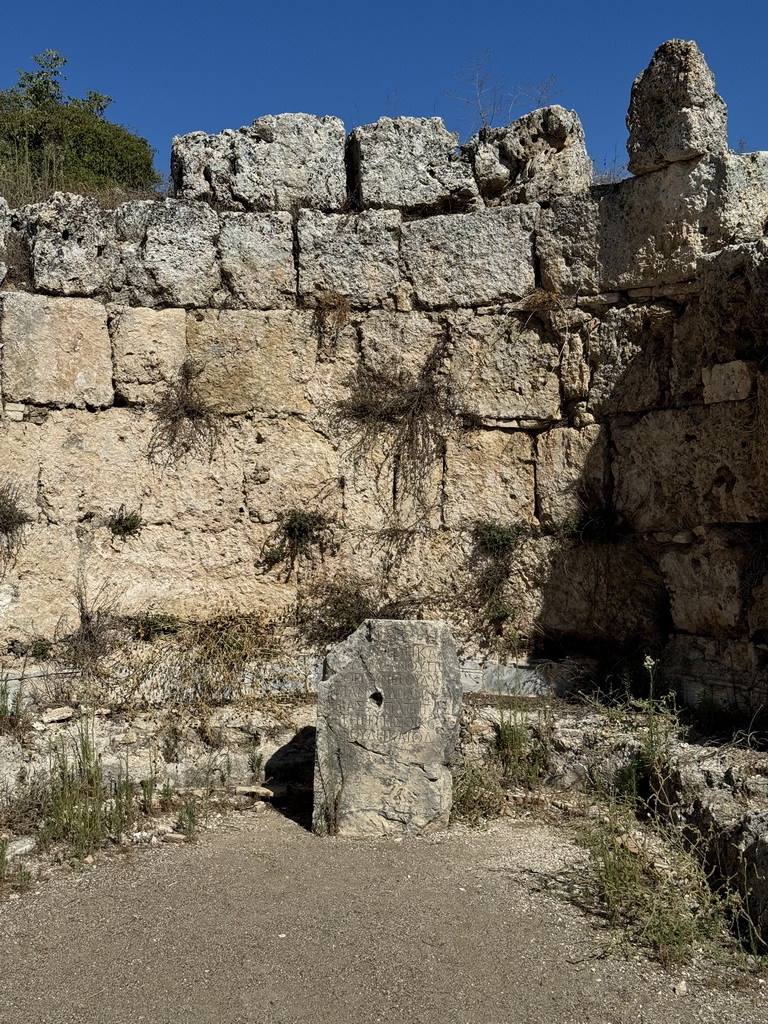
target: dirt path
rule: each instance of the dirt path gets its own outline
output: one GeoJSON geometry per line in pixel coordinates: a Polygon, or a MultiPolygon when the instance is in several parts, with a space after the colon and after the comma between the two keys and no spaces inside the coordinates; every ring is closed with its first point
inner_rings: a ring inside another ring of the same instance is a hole
{"type": "Polygon", "coordinates": [[[205,1022],[263,1024],[365,1024],[377,1021],[433,1024],[538,1024],[711,1022],[715,1024],[768,1024],[768,985],[689,969],[667,973],[646,962],[601,956],[602,936],[577,910],[539,889],[535,874],[578,864],[583,856],[564,827],[508,819],[481,833],[460,828],[429,838],[398,842],[320,839],[271,809],[234,818],[193,846],[100,859],[92,870],[58,877],[16,900],[0,902],[0,1023],[201,1024],[205,1022]],[[684,980],[687,993],[674,994],[684,980]]]}

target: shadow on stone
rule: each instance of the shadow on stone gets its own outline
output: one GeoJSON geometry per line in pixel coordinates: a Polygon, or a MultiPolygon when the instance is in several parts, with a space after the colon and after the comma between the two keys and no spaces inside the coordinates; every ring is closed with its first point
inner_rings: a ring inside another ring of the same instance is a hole
{"type": "Polygon", "coordinates": [[[313,780],[316,744],[316,730],[314,726],[305,726],[296,733],[290,741],[275,752],[265,765],[265,785],[279,787],[280,797],[276,796],[273,801],[274,806],[287,817],[296,822],[306,829],[311,831],[312,821],[313,793],[313,780]]]}

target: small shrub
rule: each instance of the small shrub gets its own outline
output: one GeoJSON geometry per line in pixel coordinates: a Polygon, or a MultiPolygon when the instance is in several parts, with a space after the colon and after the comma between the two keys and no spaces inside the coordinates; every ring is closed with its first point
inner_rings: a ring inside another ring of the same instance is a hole
{"type": "Polygon", "coordinates": [[[516,646],[518,642],[515,626],[516,609],[507,595],[510,574],[524,538],[530,534],[530,527],[526,524],[503,524],[490,520],[478,520],[472,526],[473,549],[469,562],[470,584],[465,596],[477,614],[477,629],[489,639],[493,637],[496,647],[516,646]]]}
{"type": "Polygon", "coordinates": [[[190,798],[184,801],[180,808],[176,824],[176,830],[183,835],[190,841],[194,839],[197,833],[199,822],[197,807],[194,799],[190,798]]]}
{"type": "Polygon", "coordinates": [[[527,532],[526,526],[522,524],[504,525],[491,520],[475,521],[472,531],[473,540],[478,552],[485,556],[500,558],[510,556],[516,552],[521,539],[527,532]]]}
{"type": "Polygon", "coordinates": [[[123,639],[123,626],[111,602],[106,600],[103,588],[92,598],[84,581],[80,580],[77,585],[74,597],[78,613],[78,626],[71,632],[57,636],[54,646],[56,660],[63,669],[76,669],[86,681],[92,681],[101,674],[102,663],[119,647],[123,639]]]}
{"type": "Polygon", "coordinates": [[[453,799],[451,815],[453,820],[460,820],[471,826],[477,827],[490,819],[498,817],[503,813],[506,805],[506,793],[497,765],[487,759],[483,761],[465,759],[455,768],[453,776],[453,799]]]}
{"type": "Polygon", "coordinates": [[[114,536],[124,540],[128,537],[140,535],[142,529],[145,524],[140,509],[128,510],[123,503],[117,511],[112,513],[107,522],[108,527],[114,536]]]}
{"type": "Polygon", "coordinates": [[[262,551],[262,565],[269,570],[282,563],[287,564],[289,577],[299,558],[309,556],[313,550],[317,548],[322,558],[333,537],[333,520],[320,511],[294,508],[278,514],[278,523],[272,540],[266,543],[262,551]]]}
{"type": "Polygon", "coordinates": [[[211,462],[222,439],[223,416],[212,408],[199,390],[198,381],[204,369],[203,364],[187,358],[181,365],[175,377],[168,381],[164,392],[152,407],[156,421],[150,437],[148,453],[150,461],[167,466],[188,457],[199,457],[206,456],[211,462]]]}
{"type": "Polygon", "coordinates": [[[0,484],[0,574],[10,564],[14,561],[22,544],[26,527],[33,522],[33,517],[24,510],[22,505],[20,488],[15,482],[7,480],[0,484]]]}
{"type": "Polygon", "coordinates": [[[321,649],[346,639],[367,619],[399,619],[411,617],[419,606],[415,599],[393,600],[382,593],[382,589],[372,579],[342,572],[333,575],[315,578],[300,589],[298,604],[298,626],[305,639],[315,647],[321,649]]]}
{"type": "Polygon", "coordinates": [[[134,638],[141,641],[150,642],[158,637],[174,635],[178,633],[182,627],[182,622],[176,615],[169,613],[155,613],[147,612],[136,617],[132,624],[134,638]]]}

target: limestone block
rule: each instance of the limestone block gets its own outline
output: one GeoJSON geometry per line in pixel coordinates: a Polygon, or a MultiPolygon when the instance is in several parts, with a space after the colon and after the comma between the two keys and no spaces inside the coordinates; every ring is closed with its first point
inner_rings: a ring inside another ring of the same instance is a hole
{"type": "Polygon", "coordinates": [[[39,427],[19,425],[38,432],[39,482],[37,501],[48,522],[59,525],[88,524],[86,531],[100,531],[110,544],[113,538],[104,524],[122,504],[129,510],[140,510],[144,522],[151,525],[171,523],[178,530],[191,529],[219,533],[244,517],[240,450],[224,439],[212,462],[188,460],[182,465],[166,467],[162,472],[152,470],[146,458],[153,416],[139,409],[116,408],[97,414],[65,409],[51,414],[39,427]]]}
{"type": "Polygon", "coordinates": [[[391,371],[402,369],[411,374],[418,374],[433,351],[444,338],[444,326],[435,318],[420,312],[396,312],[376,310],[360,320],[360,351],[364,365],[379,371],[391,371]]]}
{"type": "Polygon", "coordinates": [[[380,305],[383,300],[393,294],[400,280],[399,263],[399,249],[401,225],[400,212],[392,210],[372,210],[357,214],[324,214],[312,211],[302,211],[298,224],[299,252],[299,292],[303,300],[312,304],[317,294],[322,292],[340,294],[354,306],[380,305]]]}
{"type": "Polygon", "coordinates": [[[219,411],[229,413],[242,413],[256,410],[271,413],[304,413],[309,410],[305,390],[313,375],[317,342],[312,332],[311,313],[298,311],[196,310],[189,313],[187,319],[188,356],[203,369],[196,382],[200,395],[219,411]]]}
{"type": "Polygon", "coordinates": [[[70,527],[44,526],[40,524],[30,530],[14,564],[0,581],[0,636],[5,638],[14,633],[29,636],[31,632],[44,636],[53,636],[63,616],[68,613],[74,618],[75,610],[74,594],[77,586],[80,561],[80,549],[74,530],[70,527]]]}
{"type": "Polygon", "coordinates": [[[530,205],[510,208],[484,210],[459,216],[439,216],[403,224],[401,247],[406,275],[412,282],[418,301],[425,306],[440,307],[482,305],[510,298],[519,298],[534,290],[533,233],[536,212],[530,205]]]}
{"type": "Polygon", "coordinates": [[[753,379],[753,374],[746,362],[735,360],[730,362],[702,368],[703,395],[705,404],[742,400],[748,397],[752,391],[753,379]]]}
{"type": "Polygon", "coordinates": [[[664,547],[658,559],[670,597],[672,619],[676,629],[687,633],[722,637],[737,635],[743,627],[743,603],[744,593],[743,574],[747,558],[747,551],[742,540],[726,529],[715,528],[706,531],[690,545],[669,544],[664,547]]]}
{"type": "Polygon", "coordinates": [[[560,419],[560,386],[557,372],[559,357],[556,347],[547,339],[540,321],[525,313],[475,316],[461,312],[451,316],[449,320],[453,355],[451,369],[459,402],[465,412],[487,419],[500,421],[511,420],[535,423],[560,419]]]}
{"type": "Polygon", "coordinates": [[[344,495],[339,478],[339,456],[333,444],[304,421],[292,417],[283,419],[273,419],[243,432],[242,443],[243,476],[242,487],[250,522],[270,525],[275,523],[279,513],[292,509],[307,509],[321,511],[330,518],[341,518],[344,495]]]}
{"type": "Polygon", "coordinates": [[[677,530],[682,526],[726,522],[734,523],[760,521],[768,517],[768,476],[762,435],[751,402],[733,402],[650,413],[633,425],[615,425],[612,432],[615,455],[613,470],[616,483],[615,502],[617,510],[631,522],[636,530],[677,530]]]}
{"type": "Polygon", "coordinates": [[[702,696],[721,701],[725,704],[754,709],[763,702],[768,681],[764,652],[754,644],[743,640],[673,635],[663,651],[662,662],[665,678],[672,680],[685,701],[692,704],[702,696]]]}
{"type": "Polygon", "coordinates": [[[607,449],[604,428],[595,424],[578,430],[571,428],[553,428],[536,437],[536,490],[540,522],[544,527],[551,528],[568,522],[580,524],[591,517],[599,516],[606,509],[608,474],[607,449]]]}
{"type": "Polygon", "coordinates": [[[350,136],[350,152],[356,184],[355,189],[363,208],[390,208],[427,213],[456,211],[477,205],[479,197],[469,161],[457,152],[458,134],[447,131],[441,118],[385,117],[375,123],[354,128],[350,136]]]}
{"type": "Polygon", "coordinates": [[[529,599],[529,592],[536,594],[538,603],[533,619],[528,628],[547,637],[590,639],[609,636],[613,642],[645,638],[647,642],[656,642],[668,629],[668,599],[661,576],[633,539],[603,543],[585,540],[578,535],[570,539],[547,537],[531,540],[527,546],[519,582],[520,600],[529,599]]]}
{"type": "Polygon", "coordinates": [[[629,169],[634,174],[644,174],[674,162],[685,161],[706,154],[724,153],[727,149],[727,111],[722,98],[716,93],[714,77],[695,42],[676,39],[663,43],[655,52],[647,69],[640,74],[633,83],[629,111],[627,116],[629,169]]]}
{"type": "Polygon", "coordinates": [[[583,128],[577,114],[555,105],[536,110],[502,128],[485,128],[465,146],[473,161],[475,176],[484,200],[491,205],[503,205],[513,203],[551,202],[556,197],[587,189],[592,183],[592,163],[586,152],[583,128]]]}
{"type": "Polygon", "coordinates": [[[465,527],[477,520],[487,520],[504,524],[531,523],[535,515],[535,483],[533,449],[530,436],[522,432],[506,432],[491,430],[465,431],[459,438],[449,437],[447,444],[443,485],[443,518],[445,525],[455,528],[465,527]]]}
{"type": "Polygon", "coordinates": [[[216,245],[219,233],[219,216],[206,206],[170,199],[160,203],[127,203],[117,214],[118,237],[126,243],[121,246],[122,269],[117,284],[125,287],[132,302],[146,306],[204,307],[211,304],[214,294],[221,284],[216,245]]]}
{"type": "Polygon", "coordinates": [[[119,307],[110,318],[114,365],[114,382],[117,395],[125,401],[132,403],[146,403],[156,400],[160,395],[166,381],[171,380],[186,357],[186,311],[179,309],[149,309],[138,307],[119,307]]]}
{"type": "Polygon", "coordinates": [[[332,650],[326,661],[325,676],[318,689],[317,746],[315,769],[313,828],[317,833],[353,836],[416,835],[447,827],[452,801],[452,781],[449,766],[458,738],[461,686],[458,659],[449,628],[443,622],[368,620],[347,640],[332,650]]]}
{"type": "Polygon", "coordinates": [[[541,264],[542,285],[546,290],[559,294],[588,294],[685,281],[694,278],[697,259],[704,249],[698,224],[707,206],[712,175],[708,164],[677,164],[654,174],[625,180],[613,185],[600,186],[556,201],[541,216],[541,225],[537,235],[537,251],[541,264]]]}
{"type": "Polygon", "coordinates": [[[754,350],[761,351],[768,343],[768,241],[760,240],[726,247],[719,252],[701,259],[698,266],[699,305],[696,310],[695,334],[690,350],[685,353],[686,361],[693,362],[696,351],[702,351],[714,362],[728,362],[754,350]]]}
{"type": "Polygon", "coordinates": [[[660,407],[662,396],[662,371],[667,361],[666,351],[671,342],[680,307],[662,301],[610,308],[587,332],[587,361],[591,371],[587,408],[596,414],[607,415],[616,413],[645,411],[660,407]]]}
{"type": "Polygon", "coordinates": [[[673,164],[660,170],[556,200],[550,209],[543,211],[536,237],[543,288],[556,294],[583,295],[620,290],[663,286],[693,280],[701,257],[733,243],[761,238],[768,213],[768,154],[732,154],[673,164]]]}
{"type": "Polygon", "coordinates": [[[174,138],[172,145],[171,172],[176,196],[186,199],[205,200],[220,209],[262,212],[280,211],[289,212],[298,207],[326,210],[339,210],[346,200],[346,174],[344,161],[345,135],[343,123],[338,118],[289,113],[275,116],[267,115],[238,130],[227,130],[217,135],[196,132],[174,138]]]}
{"type": "Polygon", "coordinates": [[[56,295],[75,296],[88,296],[109,291],[118,256],[113,212],[103,210],[93,198],[56,192],[47,201],[24,208],[24,213],[30,248],[34,289],[56,295]]]}
{"type": "Polygon", "coordinates": [[[250,213],[226,213],[221,216],[221,229],[218,242],[223,279],[237,301],[249,307],[264,309],[294,307],[296,299],[296,273],[293,254],[293,234],[291,216],[287,213],[260,214],[250,213]]]}
{"type": "Polygon", "coordinates": [[[3,343],[2,388],[5,400],[40,405],[102,407],[113,402],[111,349],[105,308],[91,299],[53,298],[10,291],[2,296],[2,323],[0,334],[3,343]]]}

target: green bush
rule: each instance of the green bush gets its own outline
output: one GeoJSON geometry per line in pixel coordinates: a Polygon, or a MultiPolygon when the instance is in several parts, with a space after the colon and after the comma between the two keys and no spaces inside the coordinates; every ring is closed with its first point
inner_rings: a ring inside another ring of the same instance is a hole
{"type": "Polygon", "coordinates": [[[113,189],[143,192],[154,190],[161,180],[153,165],[153,151],[147,142],[124,127],[107,121],[103,114],[112,101],[108,96],[91,91],[82,99],[65,96],[62,85],[66,58],[53,49],[31,58],[38,67],[35,71],[18,71],[18,84],[0,92],[0,191],[13,207],[36,201],[56,190],[90,193],[113,189]]]}

